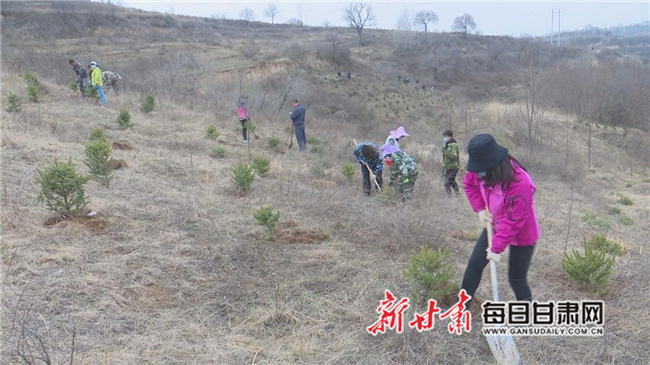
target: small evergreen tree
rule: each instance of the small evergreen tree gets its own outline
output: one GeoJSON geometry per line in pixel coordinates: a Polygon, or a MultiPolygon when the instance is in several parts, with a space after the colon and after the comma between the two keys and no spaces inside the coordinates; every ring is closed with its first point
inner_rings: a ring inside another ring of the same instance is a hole
{"type": "Polygon", "coordinates": [[[210,139],[214,140],[219,137],[220,134],[216,126],[212,125],[209,125],[206,130],[205,138],[210,139]]]}
{"type": "Polygon", "coordinates": [[[112,157],[111,159],[112,147],[110,142],[105,139],[95,139],[85,145],[85,157],[84,164],[89,168],[92,178],[106,186],[108,186],[113,177],[113,171],[111,168],[112,157]]]}
{"type": "Polygon", "coordinates": [[[37,201],[45,204],[49,210],[60,214],[71,215],[77,215],[88,203],[84,188],[84,184],[89,180],[89,178],[77,172],[70,159],[67,163],[59,163],[55,161],[54,165],[49,166],[42,170],[36,170],[35,182],[40,188],[37,197],[37,201]]]}
{"type": "Polygon", "coordinates": [[[349,164],[344,165],[341,170],[341,173],[351,182],[354,176],[356,170],[352,164],[348,163],[349,164]]]}
{"type": "Polygon", "coordinates": [[[270,170],[270,160],[267,159],[263,157],[255,157],[252,162],[251,165],[252,168],[255,169],[260,176],[266,176],[270,170]]]}
{"type": "Polygon", "coordinates": [[[101,127],[97,127],[90,132],[89,139],[90,141],[99,140],[106,140],[103,130],[101,127]]]}
{"type": "Polygon", "coordinates": [[[210,156],[214,158],[214,157],[218,157],[223,158],[225,155],[225,150],[223,147],[219,147],[219,146],[213,148],[210,153],[210,156]]]}
{"type": "Polygon", "coordinates": [[[19,97],[19,96],[13,93],[9,92],[6,97],[6,104],[7,102],[6,111],[9,112],[18,112],[22,110],[22,102],[19,97]]]}
{"type": "Polygon", "coordinates": [[[154,110],[155,106],[155,100],[153,95],[149,94],[144,97],[141,103],[141,111],[146,114],[148,114],[154,110]]]}
{"type": "Polygon", "coordinates": [[[269,235],[273,235],[275,225],[276,225],[279,220],[280,216],[280,211],[273,212],[273,207],[261,207],[255,212],[253,216],[257,220],[258,224],[267,227],[268,231],[269,231],[269,235]]]}
{"type": "Polygon", "coordinates": [[[40,86],[40,82],[36,76],[32,73],[31,72],[28,72],[24,73],[23,77],[27,82],[30,85],[36,86],[36,87],[40,86]]]}
{"type": "Polygon", "coordinates": [[[73,91],[77,91],[78,90],[78,86],[77,82],[73,81],[72,80],[69,84],[69,88],[73,91]]]}
{"type": "Polygon", "coordinates": [[[573,250],[570,254],[565,253],[562,262],[562,266],[566,273],[569,280],[570,281],[581,287],[588,287],[598,290],[602,289],[609,280],[615,260],[615,256],[610,256],[604,251],[596,250],[593,245],[588,245],[586,239],[584,241],[585,255],[580,255],[579,251],[573,250]]]}
{"type": "Polygon", "coordinates": [[[277,150],[280,144],[280,139],[276,137],[270,137],[268,141],[268,148],[271,149],[277,150]]]}
{"type": "Polygon", "coordinates": [[[437,299],[441,300],[453,292],[457,290],[457,284],[452,280],[456,276],[447,251],[448,250],[431,250],[423,246],[418,254],[417,252],[411,257],[411,266],[406,269],[405,274],[407,278],[411,280],[415,287],[413,294],[414,301],[422,304],[426,303],[429,299],[437,299]]]}
{"type": "Polygon", "coordinates": [[[34,85],[35,84],[29,84],[26,86],[27,96],[28,94],[28,99],[33,102],[39,102],[40,98],[40,91],[39,87],[34,85]]]}
{"type": "Polygon", "coordinates": [[[131,121],[131,118],[129,110],[125,108],[122,108],[119,113],[117,118],[117,122],[120,127],[125,128],[129,128],[133,125],[131,121]]]}
{"type": "Polygon", "coordinates": [[[255,171],[250,165],[240,162],[231,169],[233,183],[237,188],[240,191],[245,193],[249,190],[254,180],[255,175],[255,171]]]}

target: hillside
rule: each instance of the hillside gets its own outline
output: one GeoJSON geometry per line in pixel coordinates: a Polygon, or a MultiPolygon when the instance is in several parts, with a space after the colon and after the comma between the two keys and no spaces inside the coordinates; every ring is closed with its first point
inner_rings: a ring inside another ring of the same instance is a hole
{"type": "MultiPolygon", "coordinates": [[[[46,3],[2,4],[2,214],[2,363],[22,364],[28,348],[39,355],[44,348],[55,363],[68,362],[72,342],[76,364],[324,364],[491,364],[493,360],[477,319],[470,334],[449,335],[446,321],[438,321],[432,331],[369,335],[365,329],[377,320],[375,311],[386,289],[403,298],[414,291],[404,273],[414,252],[423,247],[447,249],[459,283],[480,227],[466,199],[447,199],[441,182],[440,133],[453,128],[463,151],[474,134],[490,132],[528,168],[538,188],[535,202],[543,233],[534,255],[529,277],[535,300],[605,300],[606,332],[603,337],[518,337],[517,345],[527,364],[645,364],[650,356],[650,323],[643,318],[650,302],[647,236],[650,232],[650,142],[647,97],[649,89],[648,65],[635,58],[600,58],[572,46],[541,53],[545,46],[523,39],[434,34],[427,39],[408,33],[368,30],[362,47],[352,30],[298,27],[162,15],[92,3],[62,12],[46,3]],[[84,146],[91,131],[99,126],[113,145],[113,158],[126,161],[108,188],[92,181],[85,186],[95,218],[59,219],[37,202],[36,171],[68,158],[84,174],[84,146]],[[400,124],[411,134],[402,145],[418,162],[420,170],[413,201],[403,208],[389,198],[362,196],[359,169],[350,183],[340,172],[343,165],[354,162],[352,138],[380,143],[400,124]],[[561,263],[565,250],[582,250],[582,241],[597,233],[622,241],[626,251],[617,257],[610,283],[599,292],[578,288],[567,281],[561,263]],[[123,75],[120,93],[109,92],[107,109],[81,99],[67,86],[73,79],[67,61],[72,57],[87,65],[92,60],[123,75]],[[231,167],[249,159],[251,154],[271,159],[269,176],[257,176],[248,195],[238,193],[231,181],[231,167]],[[307,107],[308,153],[289,148],[289,101],[296,97],[307,107]],[[240,93],[247,95],[255,133],[250,145],[242,144],[235,104],[240,93]],[[252,216],[260,206],[272,206],[282,214],[272,239],[252,216]],[[28,102],[24,74],[28,71],[40,78],[41,101],[28,102]],[[524,98],[534,90],[544,96],[528,124],[524,98]],[[56,24],[68,13],[69,33],[48,35],[46,24],[56,24]],[[6,94],[12,92],[23,100],[22,112],[6,112],[6,94]],[[121,108],[130,109],[134,127],[120,129],[115,121],[121,108]],[[156,96],[156,107],[150,115],[139,111],[141,100],[147,92],[156,96]],[[215,140],[204,138],[208,125],[216,125],[221,135],[215,140]],[[436,87],[436,93],[413,86],[415,79],[436,87]],[[212,147],[224,147],[225,158],[210,157],[212,147]],[[335,72],[351,70],[353,79],[338,79],[335,72]],[[278,150],[267,146],[272,136],[281,139],[278,150]],[[397,81],[397,75],[412,77],[409,86],[397,81]],[[326,38],[338,38],[335,53],[326,38]],[[619,204],[620,197],[630,197],[632,205],[619,204]],[[87,15],[95,14],[97,23],[88,24],[87,15]]],[[[514,300],[503,264],[499,274],[504,300],[514,300]]],[[[491,296],[486,274],[476,297],[482,302],[491,296]]]]}

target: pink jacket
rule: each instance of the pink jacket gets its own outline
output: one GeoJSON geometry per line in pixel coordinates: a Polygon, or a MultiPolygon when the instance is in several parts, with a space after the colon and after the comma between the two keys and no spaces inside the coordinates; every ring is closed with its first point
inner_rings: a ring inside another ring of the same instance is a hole
{"type": "Polygon", "coordinates": [[[487,207],[494,219],[494,234],[491,252],[502,253],[508,245],[521,246],[531,246],[535,244],[540,234],[539,227],[535,211],[533,198],[536,188],[531,178],[526,171],[512,161],[514,180],[503,192],[500,184],[492,187],[485,187],[482,181],[478,179],[478,173],[468,172],[463,181],[463,185],[470,204],[475,212],[479,212],[487,207]]]}
{"type": "Polygon", "coordinates": [[[247,111],[245,108],[245,107],[240,106],[239,108],[238,106],[238,112],[240,120],[244,120],[248,118],[247,111]]]}

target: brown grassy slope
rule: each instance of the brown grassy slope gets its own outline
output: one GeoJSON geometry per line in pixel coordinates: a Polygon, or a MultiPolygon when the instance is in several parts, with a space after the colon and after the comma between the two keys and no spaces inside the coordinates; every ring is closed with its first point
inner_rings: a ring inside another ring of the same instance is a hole
{"type": "MultiPolygon", "coordinates": [[[[229,167],[248,156],[232,118],[215,120],[222,134],[217,144],[204,138],[205,126],[215,122],[212,116],[178,107],[146,116],[137,111],[137,96],[126,93],[116,98],[109,94],[108,110],[80,101],[63,86],[46,83],[49,92],[39,104],[26,103],[22,114],[3,113],[2,184],[4,188],[2,254],[4,298],[3,359],[17,364],[14,346],[19,337],[10,319],[17,313],[30,313],[29,306],[42,315],[27,324],[44,334],[55,355],[65,351],[73,320],[77,327],[77,358],[89,364],[128,363],[365,363],[492,363],[489,350],[477,331],[458,337],[446,333],[446,322],[439,322],[433,332],[422,334],[409,330],[400,335],[369,336],[364,329],[376,320],[374,312],[386,288],[399,296],[411,295],[403,271],[413,250],[422,245],[449,248],[460,277],[473,243],[453,239],[454,232],[479,228],[465,201],[446,201],[439,182],[438,146],[429,144],[438,136],[439,123],[430,134],[419,133],[406,142],[407,149],[421,158],[422,167],[413,204],[402,210],[360,196],[358,171],[353,185],[348,185],[338,171],[350,159],[351,147],[348,138],[356,134],[354,127],[341,124],[333,131],[326,121],[313,120],[307,132],[324,141],[323,152],[298,155],[296,149],[286,150],[288,140],[279,119],[260,120],[252,151],[272,159],[271,176],[257,179],[249,196],[238,197],[229,181],[229,167]],[[94,126],[103,126],[109,139],[133,145],[133,150],[114,150],[114,158],[124,159],[130,167],[116,172],[115,184],[107,188],[89,182],[90,206],[101,214],[93,220],[42,226],[50,214],[35,202],[34,169],[70,157],[82,171],[83,143],[94,126]],[[251,212],[267,203],[282,211],[281,240],[266,242],[251,212]],[[131,108],[135,127],[127,132],[116,128],[115,118],[122,105],[131,108]],[[281,135],[284,154],[265,150],[266,137],[281,135]],[[206,153],[216,144],[226,146],[226,159],[210,159],[206,153]],[[329,166],[324,177],[314,175],[314,165],[329,166]],[[330,237],[324,241],[310,242],[309,237],[320,233],[330,237]]],[[[607,335],[603,338],[525,338],[518,341],[520,350],[528,363],[643,363],[648,357],[648,323],[642,320],[648,300],[647,246],[642,238],[647,236],[648,183],[633,171],[604,158],[601,169],[576,183],[569,248],[578,248],[583,235],[596,230],[580,221],[581,210],[595,211],[613,224],[609,234],[625,241],[631,251],[617,260],[614,279],[605,296],[578,291],[563,279],[560,260],[564,247],[570,196],[569,186],[558,175],[538,173],[537,166],[531,169],[538,184],[537,205],[544,234],[536,252],[530,274],[534,295],[541,300],[603,298],[607,305],[607,335]],[[635,205],[621,209],[636,221],[632,227],[622,226],[603,212],[605,204],[616,204],[612,191],[633,197],[635,205]]],[[[2,89],[24,95],[23,80],[5,75],[2,89]]],[[[477,114],[483,122],[498,117],[492,105],[481,105],[477,114]]],[[[508,134],[511,126],[490,122],[476,129],[508,134]]],[[[371,125],[367,133],[375,139],[387,134],[385,125],[371,125]]],[[[505,299],[512,299],[503,267],[500,275],[505,299]]],[[[484,282],[477,295],[488,299],[489,284],[484,282]]],[[[574,154],[584,161],[583,145],[577,142],[574,154]]],[[[418,122],[412,129],[431,130],[418,122]]],[[[526,150],[513,145],[514,153],[526,150]]]]}

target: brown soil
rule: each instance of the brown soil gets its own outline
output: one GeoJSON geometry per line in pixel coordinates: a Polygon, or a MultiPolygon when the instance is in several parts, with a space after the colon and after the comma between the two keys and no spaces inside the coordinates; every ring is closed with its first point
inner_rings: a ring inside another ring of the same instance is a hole
{"type": "Polygon", "coordinates": [[[126,143],[118,142],[112,142],[112,147],[116,149],[125,150],[132,150],[133,148],[133,147],[126,143]]]}
{"type": "Polygon", "coordinates": [[[110,167],[111,170],[117,170],[128,167],[127,163],[123,160],[114,160],[116,159],[112,160],[110,167]]]}

